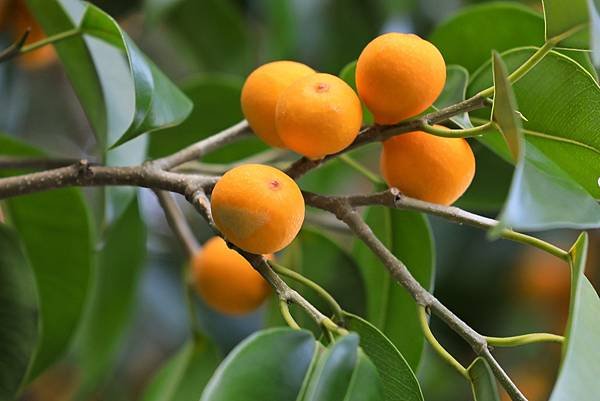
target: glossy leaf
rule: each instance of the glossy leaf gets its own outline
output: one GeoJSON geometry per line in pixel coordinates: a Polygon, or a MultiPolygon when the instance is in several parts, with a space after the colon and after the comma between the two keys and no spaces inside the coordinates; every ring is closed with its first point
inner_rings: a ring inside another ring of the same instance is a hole
{"type": "MultiPolygon", "coordinates": [[[[545,41],[543,16],[535,12],[531,8],[512,2],[494,2],[464,8],[455,15],[438,26],[429,38],[441,51],[447,64],[458,64],[464,66],[470,73],[474,73],[480,66],[488,61],[492,50],[502,52],[514,48],[526,46],[541,46],[545,41]],[[494,22],[494,29],[489,29],[490,20],[494,22]]],[[[561,50],[570,57],[574,59],[592,74],[596,75],[586,52],[561,50]]]]}
{"type": "MultiPolygon", "coordinates": [[[[440,109],[457,103],[465,99],[466,92],[469,79],[469,73],[464,67],[457,65],[448,65],[446,68],[446,82],[441,94],[439,95],[434,104],[435,108],[440,109]]],[[[467,113],[463,113],[451,118],[451,120],[461,128],[468,128],[472,126],[467,113]]]]}
{"type": "MultiPolygon", "coordinates": [[[[357,92],[356,83],[356,60],[349,63],[343,68],[338,76],[354,89],[355,92],[357,92]]],[[[363,124],[368,125],[373,123],[374,119],[373,115],[368,109],[365,104],[361,101],[362,108],[363,112],[363,124]]]]}
{"type": "Polygon", "coordinates": [[[307,389],[301,401],[338,400],[344,400],[358,360],[358,351],[359,337],[355,334],[350,334],[342,338],[329,347],[325,353],[321,356],[308,384],[307,389]]]}
{"type": "Polygon", "coordinates": [[[356,366],[345,397],[343,401],[383,401],[385,400],[380,376],[374,364],[361,349],[359,349],[357,365],[356,366]]]}
{"type": "Polygon", "coordinates": [[[137,292],[137,285],[141,274],[146,252],[146,230],[140,214],[137,198],[133,198],[119,219],[115,220],[105,235],[104,246],[100,252],[88,306],[84,318],[78,340],[80,364],[83,372],[82,383],[84,391],[91,390],[105,374],[115,357],[125,331],[128,327],[137,292]]]}
{"type": "Polygon", "coordinates": [[[581,49],[589,49],[589,21],[588,4],[587,0],[571,0],[567,2],[559,0],[543,0],[544,15],[545,21],[545,35],[547,39],[559,36],[569,31],[576,31],[573,35],[561,41],[558,45],[562,47],[581,49]]]}
{"type": "MultiPolygon", "coordinates": [[[[83,37],[77,36],[60,42],[54,45],[57,53],[62,62],[63,67],[97,137],[101,143],[105,143],[108,126],[107,105],[103,96],[103,84],[100,77],[99,72],[92,55],[83,37]]],[[[27,4],[47,35],[51,35],[70,30],[75,29],[86,8],[85,3],[75,0],[27,0],[27,4]]]]}
{"type": "Polygon", "coordinates": [[[600,374],[600,349],[596,343],[600,337],[600,299],[596,291],[584,274],[588,250],[588,234],[582,233],[570,251],[572,259],[571,266],[571,300],[562,360],[559,375],[549,401],[592,400],[600,393],[600,382],[598,378],[600,374]]]}
{"type": "Polygon", "coordinates": [[[494,85],[494,100],[492,110],[492,117],[496,123],[499,130],[503,136],[514,160],[518,160],[522,150],[523,144],[523,140],[522,128],[520,118],[517,114],[518,109],[512,87],[507,74],[506,67],[498,53],[494,51],[492,57],[494,85]]]}
{"type": "Polygon", "coordinates": [[[143,401],[197,401],[218,365],[221,358],[216,346],[207,339],[202,338],[194,342],[187,342],[182,347],[159,371],[155,376],[144,393],[143,401]]]}
{"type": "Polygon", "coordinates": [[[474,401],[500,401],[496,380],[487,362],[479,356],[469,367],[467,370],[471,381],[471,385],[474,401]]]}
{"type": "Polygon", "coordinates": [[[275,328],[256,333],[238,345],[227,357],[213,375],[202,394],[201,401],[229,401],[262,400],[295,401],[297,395],[300,390],[314,355],[316,347],[316,341],[309,331],[298,331],[286,328],[275,328]]]}
{"type": "MultiPolygon", "coordinates": [[[[323,287],[339,302],[343,309],[359,314],[364,313],[366,300],[365,287],[360,270],[354,259],[331,238],[314,229],[304,228],[294,242],[297,257],[292,259],[287,267],[302,274],[323,287]],[[340,281],[340,277],[345,278],[340,281]]],[[[327,314],[332,313],[328,305],[311,289],[290,281],[292,286],[299,289],[304,296],[320,310],[327,314]]],[[[304,320],[305,315],[303,314],[299,317],[304,320]]]]}
{"type": "MultiPolygon", "coordinates": [[[[93,249],[94,241],[93,228],[88,209],[79,189],[67,188],[13,198],[7,201],[7,208],[9,220],[19,233],[35,275],[40,307],[40,315],[42,331],[33,366],[30,372],[30,378],[35,377],[62,356],[68,348],[83,311],[88,292],[93,263],[93,249]]],[[[40,152],[11,138],[0,136],[0,153],[4,155],[19,156],[41,156],[40,152]]]]}
{"type": "Polygon", "coordinates": [[[135,110],[129,128],[111,147],[117,146],[142,134],[178,124],[188,116],[193,106],[190,100],[144,55],[111,17],[95,6],[88,4],[87,8],[79,27],[84,33],[106,41],[124,52],[128,60],[135,90],[135,110]]]}
{"type": "Polygon", "coordinates": [[[379,373],[386,401],[423,401],[423,395],[416,377],[413,371],[401,353],[387,337],[379,330],[369,322],[355,315],[350,314],[346,314],[346,322],[348,329],[353,331],[359,334],[361,347],[373,363],[379,373]]]}
{"type": "MultiPolygon", "coordinates": [[[[594,79],[570,59],[552,51],[527,75],[513,85],[520,111],[527,120],[523,122],[525,138],[525,150],[514,174],[512,188],[503,217],[506,224],[522,229],[543,229],[555,227],[595,227],[600,220],[600,208],[592,197],[600,197],[600,190],[598,186],[600,151],[600,137],[588,134],[600,128],[593,117],[598,111],[593,105],[595,101],[600,101],[600,89],[594,79]],[[577,208],[568,207],[573,204],[579,204],[577,208]],[[569,87],[564,86],[564,82],[569,82],[569,87]]],[[[489,132],[480,140],[504,157],[510,159],[507,147],[497,133],[489,132]]],[[[513,70],[532,53],[532,49],[519,49],[505,53],[503,57],[509,70],[513,70]]],[[[488,67],[475,75],[469,88],[469,93],[475,93],[491,83],[491,72],[488,67]]]]}
{"type": "MultiPolygon", "coordinates": [[[[194,109],[187,120],[180,125],[151,134],[149,153],[152,158],[164,156],[218,132],[238,122],[244,118],[241,109],[240,103],[241,89],[243,82],[239,77],[220,74],[208,74],[189,79],[182,86],[182,90],[194,102],[194,109]]],[[[218,150],[203,158],[203,162],[227,163],[236,161],[268,148],[256,136],[252,135],[248,138],[218,150]]]]}
{"type": "Polygon", "coordinates": [[[13,230],[4,225],[0,225],[0,362],[0,399],[5,400],[17,399],[18,394],[33,360],[39,334],[38,303],[35,280],[33,273],[17,235],[13,230]]]}
{"type": "MultiPolygon", "coordinates": [[[[526,119],[523,123],[523,132],[528,142],[532,143],[570,175],[595,197],[600,199],[600,188],[597,181],[600,176],[600,136],[590,135],[599,128],[600,110],[593,105],[600,100],[600,88],[594,79],[570,59],[555,52],[551,52],[524,77],[514,84],[513,88],[520,111],[526,119]]],[[[509,71],[513,71],[535,51],[528,48],[513,50],[501,55],[509,71]]],[[[473,76],[468,92],[470,96],[490,85],[492,81],[491,69],[489,65],[473,76]]],[[[508,149],[495,142],[490,142],[486,133],[485,143],[502,156],[506,157],[508,149]]],[[[485,116],[477,113],[471,113],[478,118],[485,116]]]]}
{"type": "MultiPolygon", "coordinates": [[[[404,356],[413,369],[417,369],[424,344],[424,339],[418,318],[416,304],[407,291],[394,281],[379,259],[361,242],[356,241],[353,253],[359,265],[364,278],[367,290],[367,318],[388,337],[404,356]]],[[[367,210],[366,220],[377,237],[406,265],[413,275],[425,288],[432,289],[434,272],[434,251],[432,234],[427,220],[422,214],[379,207],[372,207],[367,210]]]]}

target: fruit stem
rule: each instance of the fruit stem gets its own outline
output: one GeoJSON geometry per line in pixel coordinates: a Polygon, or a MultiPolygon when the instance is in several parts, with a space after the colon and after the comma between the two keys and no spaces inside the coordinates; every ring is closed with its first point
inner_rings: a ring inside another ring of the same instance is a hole
{"type": "Polygon", "coordinates": [[[464,366],[453,357],[437,340],[431,331],[428,322],[428,315],[425,307],[421,305],[418,305],[418,311],[420,324],[425,337],[434,350],[439,354],[441,358],[445,360],[448,364],[455,368],[460,374],[468,380],[470,380],[468,373],[464,366]]]}
{"type": "Polygon", "coordinates": [[[287,268],[273,261],[269,260],[268,263],[275,272],[283,276],[287,277],[304,285],[305,285],[313,290],[330,305],[336,317],[341,321],[343,321],[343,311],[341,307],[331,294],[328,293],[323,287],[295,271],[287,268]]]}
{"type": "MultiPolygon", "coordinates": [[[[568,30],[563,33],[547,39],[543,46],[539,48],[534,54],[508,76],[509,81],[512,85],[524,76],[532,69],[557,45],[562,41],[572,36],[576,33],[582,30],[585,26],[585,23],[574,27],[568,30]]],[[[478,93],[479,96],[488,97],[494,95],[494,86],[492,86],[478,93]]]]}
{"type": "Polygon", "coordinates": [[[381,185],[385,183],[379,176],[372,172],[367,168],[348,154],[342,154],[338,156],[338,158],[356,171],[361,174],[375,185],[381,185]]]}
{"type": "Polygon", "coordinates": [[[45,38],[41,40],[28,45],[21,48],[19,52],[20,54],[24,54],[33,51],[50,44],[57,43],[61,41],[81,34],[81,30],[78,28],[73,29],[65,31],[45,38]]]}
{"type": "Polygon", "coordinates": [[[530,334],[508,337],[485,337],[489,345],[499,347],[512,347],[534,343],[539,342],[549,342],[564,343],[564,338],[563,336],[547,333],[530,333],[530,334]]]}
{"type": "Polygon", "coordinates": [[[444,127],[438,127],[427,124],[423,124],[422,130],[430,134],[442,137],[451,138],[463,138],[476,136],[480,135],[487,130],[493,127],[493,121],[489,121],[482,125],[470,128],[462,129],[452,129],[444,127]]]}
{"type": "Polygon", "coordinates": [[[280,299],[279,302],[280,311],[283,318],[286,322],[289,327],[296,330],[301,330],[301,328],[290,313],[289,306],[287,301],[283,299],[280,299]]]}
{"type": "Polygon", "coordinates": [[[541,239],[531,236],[506,228],[501,231],[500,234],[501,237],[507,239],[523,243],[524,244],[530,245],[548,253],[568,262],[570,261],[570,257],[568,252],[556,246],[541,239]]]}

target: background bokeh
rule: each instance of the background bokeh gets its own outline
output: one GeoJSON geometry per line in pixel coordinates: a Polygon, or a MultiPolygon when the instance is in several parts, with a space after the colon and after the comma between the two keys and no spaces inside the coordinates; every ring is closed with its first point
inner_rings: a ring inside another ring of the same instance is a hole
{"type": "MultiPolygon", "coordinates": [[[[175,82],[198,91],[195,108],[202,110],[194,124],[202,129],[198,134],[207,135],[240,119],[239,89],[244,77],[256,66],[273,59],[292,59],[304,62],[319,70],[336,74],[349,62],[355,59],[368,41],[385,31],[414,32],[426,38],[435,25],[471,2],[456,0],[191,0],[98,0],[92,1],[115,17],[141,48],[175,82]]],[[[563,332],[568,305],[568,266],[533,249],[504,241],[489,241],[482,231],[432,218],[437,251],[435,293],[444,303],[478,331],[496,336],[520,334],[529,331],[563,332]]],[[[141,191],[141,204],[148,227],[148,253],[128,331],[120,349],[118,361],[102,385],[89,399],[100,400],[138,400],[153,374],[187,337],[187,323],[180,277],[185,261],[183,251],[172,235],[151,192],[141,191]]],[[[97,147],[90,128],[58,60],[49,51],[32,60],[0,64],[0,131],[14,134],[56,156],[97,158],[97,147]]],[[[545,401],[556,374],[560,349],[555,345],[535,345],[516,349],[498,350],[498,357],[531,401],[545,401]]],[[[468,384],[428,350],[419,371],[426,400],[470,400],[468,384]]],[[[242,318],[230,318],[219,315],[198,301],[202,325],[225,353],[262,324],[267,307],[242,318]]],[[[69,357],[35,381],[23,400],[65,400],[75,396],[81,371],[69,357]]],[[[368,182],[348,171],[341,175],[335,163],[313,177],[309,176],[301,184],[307,188],[334,193],[369,190],[368,182]]],[[[433,327],[441,342],[466,365],[473,354],[451,331],[434,320],[433,327]]],[[[21,26],[16,16],[0,12],[0,45],[7,46],[21,26]]],[[[600,284],[599,233],[592,231],[588,275],[596,285],[600,284]]],[[[167,132],[157,133],[150,154],[161,154],[178,145],[167,132]]],[[[543,237],[566,248],[576,239],[573,231],[543,233],[543,237]]],[[[203,221],[182,203],[201,242],[210,235],[203,221]]],[[[376,171],[377,146],[370,146],[360,157],[376,171]]],[[[348,248],[353,243],[347,235],[336,230],[332,235],[348,248]]],[[[248,153],[263,147],[257,140],[243,144],[248,153]]],[[[485,179],[498,183],[498,192],[505,190],[505,180],[491,176],[485,179]]],[[[495,217],[497,211],[493,207],[478,211],[495,217]]],[[[539,1],[525,3],[539,11],[539,1]]],[[[12,1],[0,0],[0,10],[12,1]]]]}

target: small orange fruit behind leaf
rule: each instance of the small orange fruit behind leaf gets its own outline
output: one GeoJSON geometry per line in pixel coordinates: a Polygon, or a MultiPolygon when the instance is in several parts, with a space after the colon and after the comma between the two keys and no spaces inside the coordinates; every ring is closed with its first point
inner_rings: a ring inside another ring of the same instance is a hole
{"type": "Polygon", "coordinates": [[[269,294],[269,286],[259,273],[238,253],[228,247],[224,240],[219,237],[213,237],[205,243],[203,247],[194,257],[192,261],[195,287],[198,293],[209,306],[222,313],[233,315],[244,314],[252,311],[259,307],[269,294]]]}
{"type": "Polygon", "coordinates": [[[287,148],[307,157],[315,159],[341,151],[353,142],[359,132],[362,122],[362,110],[360,100],[352,88],[345,82],[336,76],[320,73],[308,76],[297,81],[286,89],[281,95],[276,109],[276,122],[277,132],[287,148]]]}
{"type": "Polygon", "coordinates": [[[384,142],[380,162],[381,171],[389,186],[398,188],[405,195],[429,202],[445,205],[449,205],[455,202],[468,188],[474,176],[475,170],[475,159],[472,151],[467,141],[461,138],[451,138],[439,137],[420,131],[416,131],[396,136],[384,142]]]}
{"type": "MultiPolygon", "coordinates": [[[[31,30],[27,40],[26,45],[39,41],[47,37],[41,27],[29,10],[24,0],[15,0],[8,8],[8,19],[13,36],[15,40],[21,37],[29,27],[31,30]]],[[[43,68],[55,62],[57,58],[53,45],[47,45],[40,48],[22,55],[17,58],[19,65],[29,70],[43,68]]]]}
{"type": "Polygon", "coordinates": [[[308,75],[316,73],[313,69],[301,63],[290,61],[276,61],[260,66],[249,75],[242,88],[241,103],[243,114],[256,134],[265,142],[274,147],[285,147],[276,132],[275,123],[275,115],[276,105],[280,95],[285,89],[297,80],[308,75]]]}
{"type": "Polygon", "coordinates": [[[278,169],[269,166],[256,164],[246,164],[229,170],[216,184],[212,193],[211,202],[211,210],[216,225],[227,240],[246,251],[258,254],[268,254],[277,252],[291,243],[298,233],[304,220],[305,208],[303,196],[295,181],[278,169]]]}
{"type": "Polygon", "coordinates": [[[413,34],[389,33],[377,37],[364,48],[358,59],[356,69],[356,82],[358,93],[379,124],[393,124],[414,116],[424,111],[431,106],[441,92],[445,84],[446,76],[446,69],[444,60],[441,54],[433,44],[413,34]]]}

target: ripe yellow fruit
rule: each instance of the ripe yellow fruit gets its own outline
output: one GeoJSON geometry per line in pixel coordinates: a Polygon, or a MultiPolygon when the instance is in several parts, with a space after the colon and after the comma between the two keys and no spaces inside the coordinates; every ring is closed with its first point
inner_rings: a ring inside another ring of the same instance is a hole
{"type": "Polygon", "coordinates": [[[252,311],[259,307],[269,294],[269,286],[259,273],[238,253],[228,247],[224,240],[219,237],[213,237],[205,243],[203,247],[194,257],[192,261],[195,287],[198,293],[209,306],[222,313],[233,315],[244,314],[252,311]]]}
{"type": "Polygon", "coordinates": [[[338,77],[328,74],[319,73],[310,75],[297,81],[290,86],[281,94],[276,111],[276,126],[278,134],[286,147],[309,158],[317,159],[342,150],[352,143],[360,129],[362,121],[362,110],[359,98],[351,87],[338,77]]]}
{"type": "Polygon", "coordinates": [[[246,251],[258,254],[267,254],[274,253],[289,245],[296,236],[300,229],[304,220],[305,208],[303,196],[295,181],[278,169],[268,166],[256,164],[246,164],[229,170],[216,184],[212,193],[211,202],[211,210],[216,225],[227,240],[246,251]]]}
{"type": "Polygon", "coordinates": [[[475,170],[475,159],[472,151],[467,141],[462,138],[448,138],[431,135],[421,131],[416,131],[393,137],[384,142],[380,162],[381,171],[389,186],[398,188],[405,195],[438,204],[449,205],[455,202],[468,188],[474,176],[475,170]]]}
{"type": "Polygon", "coordinates": [[[380,124],[393,124],[421,113],[431,106],[441,92],[445,84],[446,76],[445,62],[439,50],[431,43],[413,34],[389,33],[377,37],[364,48],[358,59],[356,69],[356,82],[358,93],[368,108],[373,114],[376,122],[380,124]]]}
{"type": "Polygon", "coordinates": [[[276,61],[260,66],[249,75],[244,84],[241,96],[241,104],[244,115],[254,132],[265,142],[274,147],[285,147],[275,130],[275,115],[276,105],[280,95],[285,89],[298,79],[316,73],[313,69],[301,63],[290,61],[276,61]]]}

